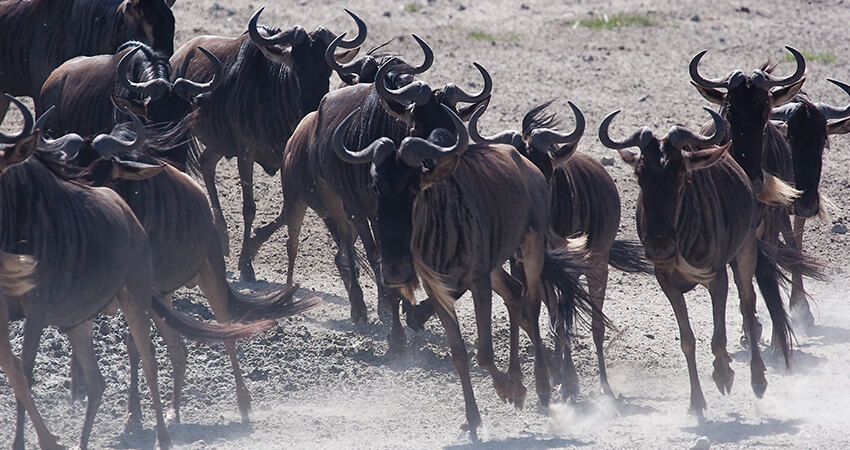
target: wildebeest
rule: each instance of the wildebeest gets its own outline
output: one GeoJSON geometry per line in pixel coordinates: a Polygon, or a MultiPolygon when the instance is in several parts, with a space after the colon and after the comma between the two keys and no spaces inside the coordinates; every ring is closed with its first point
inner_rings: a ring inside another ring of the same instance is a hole
{"type": "Polygon", "coordinates": [[[725,325],[728,284],[726,265],[730,264],[739,294],[744,330],[751,342],[751,384],[755,395],[761,399],[766,389],[765,367],[757,344],[756,297],[752,282],[754,274],[767,307],[785,359],[786,367],[790,367],[791,330],[779,291],[779,272],[765,245],[755,236],[760,213],[752,186],[746,174],[736,162],[725,154],[730,144],[720,145],[725,140],[727,124],[720,115],[706,108],[712,117],[715,132],[710,136],[698,135],[681,126],[673,126],[663,138],[656,138],[648,127],[643,127],[621,142],[609,138],[608,128],[619,109],[605,117],[599,128],[599,138],[606,147],[618,150],[622,159],[634,168],[640,190],[636,218],[638,235],[645,247],[646,256],[655,267],[656,279],[673,307],[680,333],[681,345],[687,361],[691,389],[689,413],[702,417],[706,404],[698,378],[695,356],[695,338],[689,322],[684,294],[700,283],[708,289],[711,296],[714,328],[711,345],[714,358],[713,380],[722,394],[730,392],[734,376],[728,351],[725,325]]]}
{"type": "Polygon", "coordinates": [[[334,91],[325,96],[314,114],[308,115],[298,127],[287,145],[282,176],[284,204],[279,225],[285,222],[288,227],[287,253],[288,257],[288,281],[292,277],[298,242],[298,234],[308,205],[324,218],[343,252],[337,254],[337,264],[352,302],[352,320],[366,319],[366,308],[358,282],[354,254],[354,241],[360,237],[376,279],[378,291],[378,311],[383,321],[389,319],[393,327],[389,337],[391,350],[404,348],[404,332],[399,319],[398,304],[401,297],[395,289],[384,289],[382,271],[395,269],[382,265],[378,247],[383,235],[375,226],[378,211],[376,194],[372,186],[368,165],[354,164],[339,158],[332,145],[332,132],[349,113],[360,107],[355,120],[346,123],[344,135],[348,146],[364,146],[378,138],[387,137],[398,143],[406,136],[426,137],[434,128],[452,126],[439,105],[447,105],[467,119],[471,113],[471,108],[488,99],[492,88],[492,80],[484,68],[475,64],[485,81],[481,92],[470,94],[449,83],[439,89],[432,89],[426,82],[409,78],[427,70],[433,62],[433,53],[424,42],[416,38],[425,55],[423,64],[413,67],[394,58],[384,61],[376,76],[377,83],[362,83],[334,91]],[[458,110],[458,103],[471,104],[458,110]]]}
{"type": "MultiPolygon", "coordinates": [[[[92,188],[66,178],[64,172],[55,169],[55,161],[35,151],[39,143],[39,130],[32,131],[33,117],[22,103],[11,98],[24,116],[24,130],[17,136],[0,135],[0,142],[12,144],[2,149],[2,173],[0,177],[0,251],[29,256],[37,263],[31,276],[33,289],[26,293],[21,290],[15,295],[7,291],[0,309],[4,325],[10,320],[25,318],[22,364],[9,352],[8,331],[0,336],[3,368],[19,400],[14,448],[23,448],[24,409],[35,425],[41,447],[57,447],[56,437],[48,431],[37,411],[29,391],[37,348],[43,328],[50,325],[65,331],[85,375],[89,399],[80,446],[85,448],[104,388],[91,341],[90,320],[116,299],[125,316],[131,332],[138,345],[156,416],[158,446],[170,447],[170,439],[163,418],[157,383],[157,367],[151,351],[149,315],[156,316],[183,334],[204,339],[230,339],[248,336],[273,326],[272,320],[243,325],[214,325],[201,323],[168,307],[154,297],[150,248],[146,233],[130,208],[114,191],[104,188],[92,188]]],[[[92,142],[93,147],[105,149],[138,143],[139,136],[129,143],[113,135],[98,135],[92,142]]],[[[149,176],[145,172],[162,170],[156,166],[131,166],[139,177],[149,176]]]]}
{"type": "MultiPolygon", "coordinates": [[[[576,128],[570,133],[555,131],[559,121],[548,109],[552,100],[533,108],[522,118],[522,131],[508,130],[493,136],[481,136],[477,128],[478,120],[486,108],[479,109],[470,119],[469,130],[474,141],[480,143],[500,143],[513,145],[518,151],[533,162],[546,178],[552,191],[550,225],[559,236],[566,238],[582,234],[586,236],[588,253],[587,268],[584,272],[590,298],[599,310],[603,310],[608,277],[608,265],[627,272],[652,272],[652,267],[643,260],[641,247],[633,242],[616,239],[620,223],[620,198],[614,181],[598,160],[576,150],[585,128],[585,119],[580,109],[571,102],[567,102],[575,116],[576,128]]],[[[564,397],[575,397],[578,393],[578,380],[572,360],[569,340],[558,340],[556,344],[556,357],[564,363],[559,369],[563,378],[562,393],[564,397]]],[[[603,348],[605,326],[598,316],[591,323],[602,392],[612,396],[605,366],[603,348]]]]}
{"type": "MultiPolygon", "coordinates": [[[[237,38],[210,36],[196,37],[179,48],[171,59],[173,76],[199,80],[209,79],[214,69],[208,60],[194,57],[199,46],[204,47],[221,60],[225,69],[220,88],[210,94],[194,128],[194,134],[205,147],[200,159],[202,174],[212,205],[217,226],[225,246],[229,249],[229,239],[215,184],[215,167],[222,157],[237,157],[242,193],[243,239],[238,268],[243,279],[254,280],[254,273],[251,265],[252,227],[256,211],[253,195],[253,166],[256,161],[270,175],[276,174],[282,164],[284,147],[292,132],[304,116],[317,108],[320,100],[329,90],[329,78],[333,69],[325,62],[325,51],[337,35],[322,27],[308,33],[298,25],[283,31],[256,26],[261,8],[252,17],[248,25],[248,32],[237,38]]],[[[348,62],[355,56],[366,36],[366,24],[350,11],[346,11],[358,26],[358,35],[350,40],[339,40],[336,45],[344,49],[336,57],[342,62],[348,62]]]]}
{"type": "MultiPolygon", "coordinates": [[[[8,1],[0,4],[0,42],[4,43],[0,55],[0,91],[15,96],[31,96],[37,101],[42,85],[54,69],[67,60],[77,56],[114,53],[120,45],[129,40],[142,41],[169,55],[173,52],[174,29],[175,23],[170,7],[175,1],[157,0],[33,0],[29,1],[8,1]]],[[[4,96],[0,101],[0,119],[4,118],[9,102],[4,96]]]]}
{"type": "MultiPolygon", "coordinates": [[[[42,86],[37,111],[38,117],[54,106],[48,127],[42,131],[58,137],[72,132],[85,137],[109,132],[115,124],[128,120],[112,104],[119,103],[150,123],[173,126],[186,118],[196,106],[200,98],[213,90],[222,79],[223,69],[219,60],[203,48],[198,49],[215,69],[209,81],[201,82],[178,78],[172,82],[169,55],[140,42],[130,41],[121,46],[115,54],[108,54],[73,58],[55,69],[42,86]]],[[[186,130],[184,139],[188,140],[190,132],[186,130]]]]}
{"type": "MultiPolygon", "coordinates": [[[[427,294],[436,301],[435,308],[448,336],[453,362],[460,377],[466,407],[467,429],[475,439],[481,420],[470,382],[467,354],[455,313],[454,302],[467,290],[472,290],[478,334],[478,364],[491,375],[499,396],[521,404],[525,394],[517,357],[518,327],[523,314],[528,317],[535,350],[536,389],[542,405],[547,405],[552,390],[537,318],[544,293],[543,282],[553,283],[561,291],[559,312],[571,318],[576,309],[594,310],[592,303],[584,296],[572,271],[581,264],[582,252],[573,253],[566,249],[547,250],[549,190],[546,181],[538,169],[511,146],[498,144],[469,146],[467,129],[452,107],[439,104],[440,114],[451,120],[452,132],[445,128],[435,128],[426,139],[406,136],[398,147],[387,137],[377,139],[362,150],[351,152],[345,145],[347,126],[356,115],[353,111],[337,126],[332,138],[334,151],[347,163],[371,166],[372,182],[377,194],[377,219],[384,284],[402,289],[410,301],[420,278],[427,294]],[[493,288],[505,300],[510,312],[511,344],[510,366],[506,375],[496,367],[493,357],[491,321],[491,298],[493,288]],[[526,283],[524,287],[501,267],[519,248],[521,252],[526,283]]],[[[441,124],[444,119],[431,118],[441,124]]]]}
{"type": "MultiPolygon", "coordinates": [[[[826,219],[829,200],[822,196],[819,188],[823,161],[823,152],[828,140],[828,136],[834,134],[842,134],[850,131],[850,105],[841,108],[822,103],[812,103],[806,95],[801,93],[785,105],[773,108],[770,116],[772,120],[781,120],[784,124],[785,135],[791,150],[795,188],[803,192],[793,202],[794,224],[793,235],[798,249],[802,249],[805,222],[809,218],[816,216],[826,219]]],[[[814,326],[814,318],[810,310],[803,286],[803,279],[799,271],[793,271],[792,275],[791,312],[796,321],[807,327],[814,326]]],[[[828,80],[850,95],[850,85],[831,79],[828,80]]]]}
{"type": "MultiPolygon", "coordinates": [[[[98,155],[90,145],[74,150],[76,154],[68,160],[70,164],[80,164],[81,175],[89,185],[111,187],[124,199],[138,218],[149,238],[153,263],[153,286],[156,294],[162,301],[170,302],[170,293],[184,285],[198,285],[207,298],[218,321],[228,324],[232,317],[247,320],[281,317],[298,313],[314,305],[313,301],[293,303],[291,299],[296,286],[290,285],[283,289],[270,289],[258,294],[242,294],[234,290],[227,282],[224,258],[206,197],[201,187],[187,175],[170,163],[169,156],[176,152],[171,148],[160,148],[153,144],[133,149],[117,147],[114,154],[98,155]],[[163,165],[162,173],[142,179],[115,169],[118,162],[125,166],[163,165]]],[[[186,361],[186,350],[181,338],[163,322],[157,320],[157,326],[167,343],[174,371],[174,381],[170,417],[179,423],[179,408],[186,361]]],[[[129,430],[141,429],[140,407],[137,386],[138,354],[131,342],[127,344],[131,355],[128,413],[125,423],[129,430]]],[[[236,382],[236,395],[243,421],[247,421],[251,402],[250,394],[244,383],[233,340],[225,340],[224,344],[232,366],[236,382]]],[[[52,151],[65,151],[67,144],[50,145],[52,151]]],[[[148,133],[137,121],[137,134],[148,133]]],[[[185,156],[178,157],[178,161],[185,160],[185,156]]]]}

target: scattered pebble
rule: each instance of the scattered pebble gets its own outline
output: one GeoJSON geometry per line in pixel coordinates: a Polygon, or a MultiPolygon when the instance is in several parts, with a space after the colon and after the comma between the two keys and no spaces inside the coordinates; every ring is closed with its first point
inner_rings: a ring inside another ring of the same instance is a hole
{"type": "Polygon", "coordinates": [[[690,450],[709,450],[711,446],[710,444],[710,440],[706,437],[699,437],[695,442],[690,448],[692,449],[690,450]]]}
{"type": "Polygon", "coordinates": [[[701,20],[701,18],[696,14],[695,14],[689,19],[693,22],[700,22],[701,20]]]}
{"type": "Polygon", "coordinates": [[[601,157],[600,161],[603,166],[613,166],[615,161],[613,157],[610,157],[605,156],[601,157]]]}
{"type": "Polygon", "coordinates": [[[832,227],[831,232],[835,234],[846,234],[848,231],[848,227],[843,224],[837,224],[832,227]]]}

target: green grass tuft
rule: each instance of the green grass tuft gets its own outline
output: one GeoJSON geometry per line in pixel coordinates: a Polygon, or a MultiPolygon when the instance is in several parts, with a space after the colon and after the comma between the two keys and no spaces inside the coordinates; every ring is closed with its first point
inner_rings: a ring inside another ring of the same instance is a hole
{"type": "MultiPolygon", "coordinates": [[[[828,64],[832,63],[836,61],[836,56],[828,51],[823,51],[819,52],[815,51],[807,52],[809,51],[801,51],[804,57],[807,62],[822,62],[828,64]]],[[[789,53],[785,53],[785,62],[794,62],[795,60],[794,56],[789,53]]]]}
{"type": "Polygon", "coordinates": [[[604,29],[608,30],[627,27],[652,27],[660,24],[646,13],[618,13],[609,16],[605,14],[586,20],[581,20],[574,22],[574,26],[577,26],[600,30],[604,29]]]}
{"type": "Polygon", "coordinates": [[[484,41],[495,42],[499,41],[506,42],[516,42],[519,38],[519,34],[513,32],[505,34],[494,34],[483,31],[478,30],[474,30],[467,33],[466,36],[468,39],[480,41],[484,41]]]}
{"type": "Polygon", "coordinates": [[[422,7],[418,2],[412,2],[404,5],[403,10],[406,12],[411,13],[415,13],[421,11],[422,7]]]}

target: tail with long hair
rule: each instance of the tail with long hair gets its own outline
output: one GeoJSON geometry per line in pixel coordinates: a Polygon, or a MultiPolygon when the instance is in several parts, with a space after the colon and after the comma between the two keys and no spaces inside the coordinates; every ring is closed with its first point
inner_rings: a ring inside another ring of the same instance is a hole
{"type": "Polygon", "coordinates": [[[586,291],[579,282],[578,277],[586,268],[583,253],[564,247],[546,251],[542,273],[542,279],[544,283],[553,287],[556,292],[557,308],[550,308],[550,312],[554,313],[551,318],[552,326],[557,337],[567,337],[572,334],[576,318],[585,323],[589,323],[588,317],[601,319],[606,326],[611,327],[610,322],[600,309],[593,304],[586,291]]]}
{"type": "Polygon", "coordinates": [[[609,252],[609,258],[608,263],[613,267],[618,270],[629,273],[639,273],[654,274],[654,267],[645,258],[645,253],[643,247],[639,242],[628,240],[615,240],[609,252]]]}
{"type": "Polygon", "coordinates": [[[246,338],[270,329],[277,324],[275,320],[263,320],[247,323],[213,324],[200,321],[185,313],[176,310],[162,303],[154,297],[152,301],[152,311],[159,316],[170,326],[182,335],[197,340],[214,340],[212,341],[246,338]]]}
{"type": "Polygon", "coordinates": [[[764,251],[782,268],[792,273],[798,272],[802,275],[808,277],[821,281],[829,282],[829,278],[826,272],[826,266],[815,258],[799,249],[788,245],[781,244],[775,250],[766,243],[760,240],[760,248],[764,245],[764,251]]]}
{"type": "Polygon", "coordinates": [[[314,296],[296,301],[293,300],[293,294],[298,288],[297,284],[288,285],[283,288],[272,287],[252,293],[246,294],[237,291],[228,283],[228,304],[231,315],[241,321],[252,321],[268,319],[276,319],[299,314],[316,306],[319,302],[319,296],[314,296]]]}
{"type": "Polygon", "coordinates": [[[756,280],[771,318],[774,340],[773,345],[781,348],[787,369],[790,369],[790,363],[793,332],[779,289],[780,283],[784,283],[787,279],[780,271],[777,263],[776,254],[765,241],[759,240],[757,261],[755,274],[756,280]]]}

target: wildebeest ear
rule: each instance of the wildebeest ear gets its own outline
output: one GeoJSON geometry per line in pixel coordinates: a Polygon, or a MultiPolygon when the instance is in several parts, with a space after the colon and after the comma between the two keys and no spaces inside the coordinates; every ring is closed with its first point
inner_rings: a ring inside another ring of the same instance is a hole
{"type": "Polygon", "coordinates": [[[622,160],[631,166],[635,167],[639,160],[641,156],[640,150],[633,148],[625,148],[623,149],[619,149],[617,150],[622,160]]]}
{"type": "Polygon", "coordinates": [[[726,103],[726,95],[725,93],[713,88],[707,88],[700,85],[692,81],[691,83],[705,99],[712,103],[722,106],[726,103]]]}
{"type": "Polygon", "coordinates": [[[336,52],[334,56],[336,60],[341,64],[345,64],[351,62],[356,56],[359,52],[361,48],[360,46],[350,49],[344,49],[336,52]]]}
{"type": "Polygon", "coordinates": [[[830,123],[827,124],[827,135],[840,134],[845,134],[850,132],[850,117],[842,120],[830,123]]]}
{"type": "Polygon", "coordinates": [[[690,171],[702,169],[709,167],[719,161],[731,145],[731,140],[722,146],[716,146],[701,150],[687,152],[689,151],[682,151],[682,153],[686,169],[690,171]]]}
{"type": "Polygon", "coordinates": [[[557,151],[551,152],[552,158],[552,164],[556,167],[564,163],[574,156],[579,140],[562,145],[558,149],[557,151]]]}
{"type": "Polygon", "coordinates": [[[2,158],[2,167],[3,169],[26,160],[29,156],[33,154],[39,142],[40,130],[36,130],[27,136],[20,139],[13,145],[0,152],[0,158],[2,158]]]}
{"type": "Polygon", "coordinates": [[[442,158],[437,162],[433,168],[424,170],[420,185],[420,190],[424,190],[433,184],[441,181],[452,174],[456,168],[459,162],[460,155],[452,155],[442,158]]]}
{"type": "Polygon", "coordinates": [[[771,108],[785,104],[798,94],[806,78],[804,77],[798,81],[790,85],[779,88],[770,92],[769,95],[771,108]]]}
{"type": "Polygon", "coordinates": [[[463,122],[468,122],[475,111],[482,105],[489,102],[490,98],[489,96],[483,100],[458,109],[458,115],[463,122]]]}
{"type": "Polygon", "coordinates": [[[166,168],[166,164],[161,164],[155,165],[132,161],[125,161],[117,159],[112,159],[113,166],[112,177],[114,179],[134,180],[135,181],[142,180],[156,176],[166,168]]]}
{"type": "Polygon", "coordinates": [[[119,111],[123,111],[128,110],[132,112],[136,115],[147,119],[147,113],[145,104],[136,100],[120,97],[113,94],[111,96],[111,100],[113,104],[119,111]]]}

